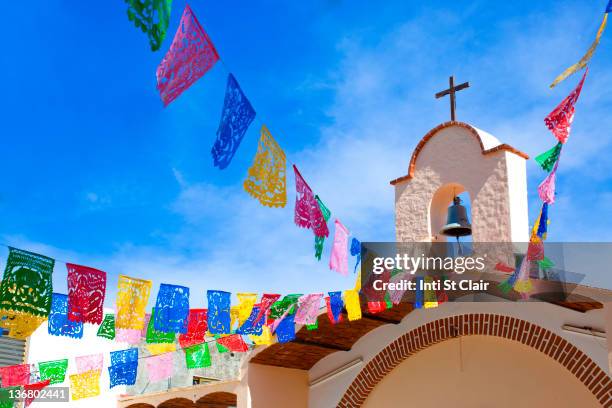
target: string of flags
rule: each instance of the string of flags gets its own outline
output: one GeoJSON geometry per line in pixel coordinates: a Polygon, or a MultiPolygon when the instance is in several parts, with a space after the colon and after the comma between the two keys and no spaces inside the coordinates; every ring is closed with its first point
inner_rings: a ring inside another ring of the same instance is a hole
{"type": "MultiPolygon", "coordinates": [[[[152,281],[119,275],[115,313],[103,313],[107,279],[105,271],[66,262],[68,294],[54,293],[51,282],[56,260],[39,254],[10,247],[0,290],[0,327],[8,331],[7,337],[23,339],[32,334],[44,321],[48,321],[48,334],[82,339],[86,323],[97,325],[97,337],[134,346],[144,341],[149,355],[141,356],[137,347],[111,352],[108,369],[111,387],[135,384],[140,360],[145,360],[144,366],[151,382],[167,380],[173,373],[173,352],[183,351],[187,370],[211,366],[209,343],[214,342],[219,352],[245,352],[256,346],[287,342],[295,339],[295,324],[303,324],[310,330],[317,329],[320,304],[324,302],[330,322],[334,325],[342,320],[342,310],[346,308],[349,320],[361,319],[361,307],[357,290],[339,292],[285,295],[265,293],[258,299],[257,293],[237,293],[238,304],[232,305],[230,291],[207,290],[208,307],[204,309],[190,309],[190,291],[188,287],[163,283],[159,287],[154,307],[146,314],[146,306],[151,295],[152,281]]],[[[4,393],[12,387],[22,387],[26,389],[41,389],[50,384],[59,384],[65,381],[69,363],[68,359],[38,362],[38,373],[33,372],[29,363],[0,368],[0,392],[4,393]]],[[[99,353],[75,357],[76,373],[68,376],[73,401],[100,395],[100,379],[104,364],[103,354],[99,353]]]]}
{"type": "Polygon", "coordinates": [[[526,255],[515,270],[498,264],[497,269],[503,272],[511,272],[510,276],[498,286],[506,294],[512,289],[520,293],[523,297],[527,297],[532,288],[530,277],[531,263],[537,263],[542,270],[548,270],[554,267],[554,263],[545,256],[544,245],[547,236],[549,221],[549,206],[555,203],[556,191],[556,177],[563,147],[569,138],[575,114],[575,107],[580,95],[589,70],[588,64],[599,42],[607,22],[608,13],[612,11],[612,0],[608,0],[603,19],[594,42],[579,62],[571,66],[555,79],[550,86],[552,88],[565,79],[580,70],[585,69],[584,74],[574,89],[544,119],[545,126],[549,129],[558,142],[553,147],[535,157],[535,161],[547,174],[543,181],[538,185],[538,194],[542,204],[539,214],[534,223],[531,233],[526,255]]]}

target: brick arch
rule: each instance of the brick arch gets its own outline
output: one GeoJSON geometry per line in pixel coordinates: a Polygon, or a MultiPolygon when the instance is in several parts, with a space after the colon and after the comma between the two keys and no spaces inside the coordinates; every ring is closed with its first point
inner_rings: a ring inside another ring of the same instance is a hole
{"type": "Polygon", "coordinates": [[[566,340],[549,330],[524,320],[508,316],[489,314],[466,314],[444,318],[425,324],[402,335],[383,349],[363,368],[353,381],[339,402],[338,407],[348,408],[360,407],[377,384],[394,368],[412,355],[434,344],[460,336],[479,335],[495,336],[519,342],[546,354],[561,364],[584,384],[604,407],[612,407],[612,379],[588,356],[566,340]]]}

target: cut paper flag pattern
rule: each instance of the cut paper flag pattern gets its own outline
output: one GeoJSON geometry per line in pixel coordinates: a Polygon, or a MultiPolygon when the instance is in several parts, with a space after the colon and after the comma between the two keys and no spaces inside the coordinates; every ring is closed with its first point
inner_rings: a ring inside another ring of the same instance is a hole
{"type": "MultiPolygon", "coordinates": [[[[315,236],[315,256],[317,260],[321,260],[321,258],[324,247],[325,236],[315,236]]],[[[318,195],[315,195],[315,199],[317,202],[323,216],[325,222],[329,221],[331,214],[331,212],[325,205],[321,200],[318,195]]]]}
{"type": "Polygon", "coordinates": [[[10,311],[4,311],[0,310],[0,326],[8,331],[8,337],[24,340],[32,334],[43,322],[47,320],[47,316],[36,316],[26,312],[10,311]]]}
{"type": "Polygon", "coordinates": [[[147,34],[152,51],[157,51],[160,47],[166,35],[170,17],[172,4],[172,0],[125,0],[128,5],[127,13],[128,19],[134,23],[135,27],[140,29],[143,33],[147,34]]]}
{"type": "Polygon", "coordinates": [[[245,352],[249,350],[248,346],[243,339],[241,335],[237,334],[234,334],[227,336],[216,339],[217,343],[222,345],[232,352],[245,352]]]}
{"type": "Polygon", "coordinates": [[[70,382],[71,400],[77,400],[87,398],[91,398],[100,395],[100,378],[101,372],[97,370],[93,370],[83,373],[70,375],[70,382]]]}
{"type": "Polygon", "coordinates": [[[157,86],[164,106],[168,105],[213,67],[219,59],[216,49],[198,21],[188,4],[185,8],[171,46],[156,70],[157,86]]]}
{"type": "Polygon", "coordinates": [[[556,78],[550,86],[550,88],[554,88],[560,82],[582,69],[586,67],[589,61],[592,57],[598,45],[607,23],[608,14],[610,5],[608,5],[601,24],[598,30],[596,37],[594,41],[582,58],[575,64],[566,69],[565,71],[556,78]]]}
{"type": "Polygon", "coordinates": [[[27,313],[33,316],[45,317],[49,315],[52,295],[52,274],[54,266],[54,260],[45,256],[9,247],[9,253],[2,281],[0,283],[0,309],[7,311],[14,311],[27,313]]]}
{"type": "Polygon", "coordinates": [[[286,158],[284,152],[270,133],[266,126],[262,125],[260,138],[257,151],[252,166],[248,169],[247,178],[243,184],[245,191],[258,200],[262,205],[270,207],[285,207],[287,202],[286,185],[286,158]]]}
{"type": "Polygon", "coordinates": [[[262,329],[265,319],[261,318],[256,321],[257,317],[259,314],[260,306],[253,306],[251,313],[249,317],[236,331],[237,334],[246,335],[262,335],[262,329]]]}
{"type": "Polygon", "coordinates": [[[130,349],[110,352],[111,365],[108,367],[110,379],[110,388],[120,385],[135,385],[138,366],[138,348],[132,348],[130,349]]]}
{"type": "Polygon", "coordinates": [[[189,312],[189,288],[182,286],[166,284],[161,284],[159,290],[155,307],[156,312],[153,320],[155,329],[167,333],[184,333],[187,329],[187,320],[189,312]]]}
{"type": "Polygon", "coordinates": [[[68,359],[64,359],[60,360],[56,360],[52,361],[40,362],[38,364],[39,373],[41,381],[49,380],[50,384],[59,384],[64,382],[67,369],[68,365],[68,359]]]}
{"type": "Polygon", "coordinates": [[[326,305],[327,315],[331,323],[334,324],[338,323],[342,321],[342,308],[343,310],[342,291],[336,291],[334,292],[328,292],[329,296],[326,299],[326,305]]]}
{"type": "Polygon", "coordinates": [[[295,315],[294,320],[296,324],[301,324],[310,325],[316,323],[320,305],[321,301],[323,297],[323,293],[316,293],[312,294],[308,294],[301,296],[298,300],[298,306],[297,311],[295,315]]]}
{"type": "Polygon", "coordinates": [[[0,380],[2,388],[14,386],[19,386],[29,384],[30,380],[30,368],[29,364],[22,364],[20,365],[14,365],[10,366],[0,367],[0,380]]]}
{"type": "Polygon", "coordinates": [[[77,368],[77,373],[82,373],[93,370],[102,370],[103,368],[104,358],[102,353],[97,353],[99,354],[95,354],[75,357],[75,361],[77,368]]]}
{"type": "Polygon", "coordinates": [[[337,218],[335,221],[335,233],[329,265],[330,269],[336,271],[345,276],[348,275],[348,241],[349,231],[337,218]]]}
{"type": "Polygon", "coordinates": [[[239,301],[238,308],[238,321],[241,326],[249,317],[257,300],[257,293],[237,293],[238,303],[239,301]]]}
{"type": "Polygon", "coordinates": [[[234,76],[230,73],[228,76],[225,97],[220,122],[217,131],[217,137],[211,151],[213,159],[214,165],[220,169],[225,169],[230,163],[256,114],[251,104],[242,91],[234,76]]]}
{"type": "Polygon", "coordinates": [[[66,264],[67,270],[68,296],[68,318],[72,321],[96,324],[101,324],[103,317],[103,309],[106,287],[106,273],[93,268],[68,263],[66,264]]]}
{"type": "Polygon", "coordinates": [[[228,292],[213,290],[207,290],[208,306],[207,321],[209,333],[216,334],[223,334],[230,333],[231,329],[230,304],[230,298],[231,294],[228,292]]]}
{"type": "Polygon", "coordinates": [[[83,323],[70,321],[68,318],[68,296],[63,294],[53,293],[52,300],[51,311],[48,320],[48,333],[55,336],[64,336],[81,339],[83,335],[83,323]]]}
{"type": "Polygon", "coordinates": [[[156,330],[154,322],[157,311],[154,307],[151,312],[151,318],[149,321],[145,338],[146,338],[146,343],[151,343],[155,344],[164,343],[174,343],[176,335],[175,333],[169,332],[168,333],[156,330]]]}
{"type": "Polygon", "coordinates": [[[148,374],[148,378],[150,382],[157,382],[161,381],[166,380],[172,377],[173,373],[173,354],[168,353],[155,356],[149,357],[145,360],[148,374]]]}
{"type": "Polygon", "coordinates": [[[207,323],[207,309],[191,309],[189,312],[187,328],[186,333],[179,335],[179,343],[182,349],[183,348],[196,344],[203,343],[205,340],[205,334],[208,328],[207,323]]]}
{"type": "Polygon", "coordinates": [[[111,340],[115,338],[116,333],[115,324],[115,318],[114,314],[105,314],[103,321],[99,327],[97,332],[97,336],[111,340]]]}
{"type": "Polygon", "coordinates": [[[553,168],[558,159],[559,159],[563,144],[559,141],[554,147],[539,155],[535,157],[535,161],[540,165],[543,170],[550,172],[553,168]]]}
{"type": "Polygon", "coordinates": [[[141,330],[135,329],[116,329],[115,342],[121,342],[126,343],[132,345],[136,345],[140,343],[141,337],[141,330]]]}
{"type": "Polygon", "coordinates": [[[115,327],[123,329],[142,329],[144,325],[145,310],[150,294],[152,283],[150,280],[146,280],[134,278],[124,275],[119,275],[118,289],[116,301],[116,308],[115,327]]]}
{"type": "Polygon", "coordinates": [[[558,160],[553,169],[550,173],[542,182],[538,187],[538,193],[540,198],[544,203],[551,204],[555,203],[556,175],[558,160]]]}
{"type": "Polygon", "coordinates": [[[294,216],[295,224],[299,227],[312,229],[316,237],[328,237],[329,231],[321,209],[311,189],[306,182],[295,165],[293,166],[295,176],[296,192],[295,214],[294,216]]]}
{"type": "Polygon", "coordinates": [[[360,301],[358,291],[351,289],[344,291],[344,301],[345,307],[347,311],[348,319],[349,321],[353,321],[361,319],[362,315],[360,301]]]}
{"type": "Polygon", "coordinates": [[[588,68],[583,75],[582,79],[573,91],[547,116],[544,121],[549,130],[551,131],[560,143],[565,144],[569,136],[575,112],[575,105],[579,97],[585,80],[588,73],[588,68]]]}
{"type": "Polygon", "coordinates": [[[185,349],[184,348],[185,353],[186,365],[188,369],[204,368],[211,366],[211,358],[208,344],[206,343],[191,346],[185,349]]]}

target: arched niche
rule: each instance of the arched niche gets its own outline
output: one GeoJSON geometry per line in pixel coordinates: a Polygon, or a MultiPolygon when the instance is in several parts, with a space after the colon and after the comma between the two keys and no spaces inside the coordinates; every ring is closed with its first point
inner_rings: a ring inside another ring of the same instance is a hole
{"type": "Polygon", "coordinates": [[[448,208],[452,204],[454,196],[459,196],[462,201],[462,205],[466,206],[468,213],[468,219],[472,222],[471,211],[471,202],[469,194],[463,185],[454,182],[442,185],[436,190],[432,197],[429,208],[429,214],[430,234],[432,238],[432,242],[448,242],[448,237],[440,233],[447,220],[448,208]]]}
{"type": "Polygon", "coordinates": [[[197,407],[195,403],[191,400],[186,398],[172,398],[160,404],[159,404],[157,408],[195,408],[197,407]]]}

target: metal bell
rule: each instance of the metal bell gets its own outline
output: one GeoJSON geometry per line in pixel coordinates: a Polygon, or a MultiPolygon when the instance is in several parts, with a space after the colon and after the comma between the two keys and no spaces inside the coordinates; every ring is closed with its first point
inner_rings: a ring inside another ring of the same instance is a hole
{"type": "Polygon", "coordinates": [[[455,196],[453,200],[453,205],[448,208],[447,221],[446,225],[441,229],[441,234],[458,238],[458,237],[471,235],[471,225],[469,222],[466,208],[461,204],[461,200],[459,197],[455,196]]]}

